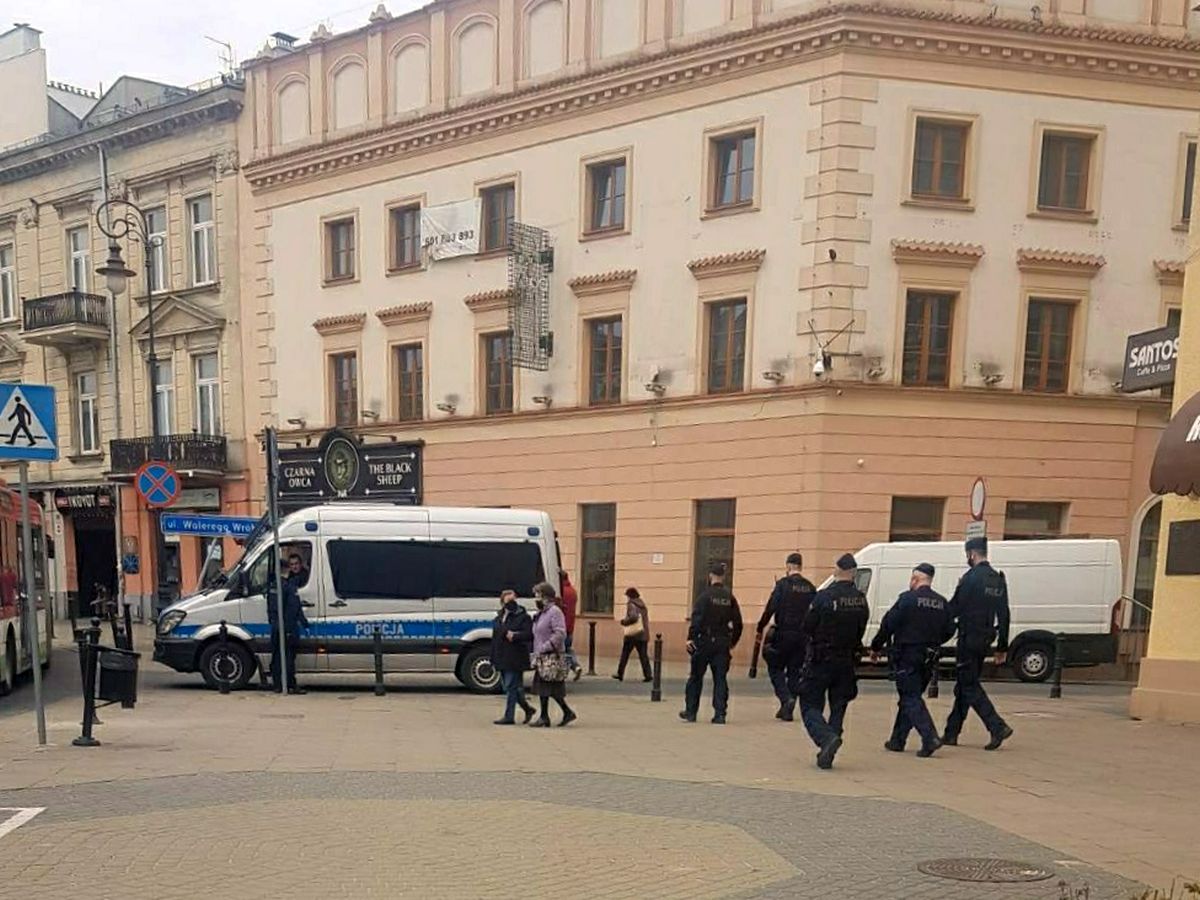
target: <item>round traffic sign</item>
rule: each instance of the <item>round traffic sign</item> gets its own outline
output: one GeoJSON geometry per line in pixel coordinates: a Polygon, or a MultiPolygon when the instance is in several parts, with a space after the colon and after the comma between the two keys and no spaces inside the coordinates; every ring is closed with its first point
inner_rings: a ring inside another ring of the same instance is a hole
{"type": "Polygon", "coordinates": [[[975,480],[970,495],[970,510],[972,518],[976,521],[982,520],[984,514],[987,494],[984,479],[980,477],[975,480]]]}
{"type": "Polygon", "coordinates": [[[134,483],[136,491],[148,505],[155,508],[169,507],[176,502],[182,489],[181,480],[172,467],[161,461],[149,461],[141,466],[135,474],[134,483]]]}

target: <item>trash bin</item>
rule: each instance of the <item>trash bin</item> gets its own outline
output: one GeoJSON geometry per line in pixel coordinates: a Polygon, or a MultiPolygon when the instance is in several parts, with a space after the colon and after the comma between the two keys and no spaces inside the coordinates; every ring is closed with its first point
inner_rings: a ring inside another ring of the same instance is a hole
{"type": "Polygon", "coordinates": [[[139,653],[121,649],[104,647],[99,649],[99,679],[98,698],[103,701],[120,702],[124,708],[131,708],[137,701],[137,681],[139,653]]]}

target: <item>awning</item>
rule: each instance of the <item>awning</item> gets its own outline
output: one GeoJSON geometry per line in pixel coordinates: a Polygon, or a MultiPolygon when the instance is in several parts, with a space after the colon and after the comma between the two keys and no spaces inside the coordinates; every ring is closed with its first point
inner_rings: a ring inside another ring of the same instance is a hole
{"type": "Polygon", "coordinates": [[[1150,487],[1155,494],[1200,494],[1200,392],[1185,402],[1176,413],[1162,434],[1157,448],[1150,476],[1150,487]]]}

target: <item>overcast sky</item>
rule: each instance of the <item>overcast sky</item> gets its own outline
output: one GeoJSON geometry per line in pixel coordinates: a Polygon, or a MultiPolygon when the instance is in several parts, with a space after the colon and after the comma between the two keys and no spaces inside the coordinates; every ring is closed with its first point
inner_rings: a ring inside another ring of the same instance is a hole
{"type": "MultiPolygon", "coordinates": [[[[95,90],[102,83],[108,87],[119,75],[128,74],[185,86],[215,76],[221,71],[223,48],[206,39],[206,35],[233,45],[238,59],[254,57],[272,32],[284,31],[305,41],[322,21],[337,33],[364,25],[378,1],[357,4],[354,0],[83,0],[0,0],[0,33],[14,22],[25,22],[42,31],[42,45],[47,51],[48,78],[95,90]]],[[[424,5],[423,0],[391,0],[385,4],[391,13],[398,14],[424,5]]]]}

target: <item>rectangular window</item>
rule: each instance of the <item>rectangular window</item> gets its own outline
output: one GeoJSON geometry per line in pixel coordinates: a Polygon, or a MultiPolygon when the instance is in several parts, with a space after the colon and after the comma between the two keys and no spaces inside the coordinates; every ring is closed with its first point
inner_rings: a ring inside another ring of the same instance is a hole
{"type": "Polygon", "coordinates": [[[596,503],[581,505],[581,609],[584,614],[611,614],[614,609],[616,505],[611,503],[596,503]]]}
{"type": "Polygon", "coordinates": [[[1088,195],[1091,158],[1095,142],[1094,136],[1058,133],[1048,131],[1043,135],[1042,142],[1038,194],[1038,208],[1050,210],[1085,211],[1090,208],[1088,195]]]}
{"type": "Polygon", "coordinates": [[[625,159],[597,163],[587,166],[588,214],[588,233],[621,230],[625,227],[626,188],[626,163],[625,159]]]}
{"type": "Polygon", "coordinates": [[[708,304],[708,353],[707,392],[711,394],[736,392],[744,389],[746,325],[747,305],[745,300],[734,300],[708,304]]]}
{"type": "Polygon", "coordinates": [[[1006,503],[1003,540],[1024,540],[1057,538],[1063,535],[1068,503],[1044,502],[1010,501],[1006,503]]]}
{"type": "Polygon", "coordinates": [[[192,285],[196,286],[214,283],[217,277],[215,234],[215,226],[213,216],[213,204],[211,195],[204,195],[188,201],[188,217],[191,240],[192,285]]]}
{"type": "Polygon", "coordinates": [[[17,289],[15,259],[15,244],[0,244],[0,320],[10,320],[16,317],[16,307],[17,289]]]}
{"type": "Polygon", "coordinates": [[[79,452],[84,454],[95,453],[100,450],[99,415],[97,377],[95,371],[78,374],[76,381],[76,388],[78,407],[78,420],[79,452]]]}
{"type": "Polygon", "coordinates": [[[391,241],[391,258],[390,265],[392,270],[397,270],[417,267],[421,266],[421,242],[420,219],[421,208],[418,203],[390,209],[391,241]]]}
{"type": "Polygon", "coordinates": [[[154,407],[157,420],[159,434],[165,435],[174,433],[175,427],[175,398],[173,374],[173,361],[169,359],[161,359],[151,364],[155,380],[155,403],[154,407]]]}
{"type": "Polygon", "coordinates": [[[423,349],[421,344],[408,344],[395,347],[398,401],[398,418],[402,421],[419,420],[423,419],[423,349]]]}
{"type": "Polygon", "coordinates": [[[482,208],[482,241],[480,247],[481,252],[501,251],[508,248],[512,224],[515,220],[515,186],[512,182],[487,188],[481,190],[482,208]]]}
{"type": "Polygon", "coordinates": [[[588,400],[591,405],[615,404],[621,402],[622,362],[622,318],[591,319],[588,323],[589,341],[588,400]]]}
{"type": "Polygon", "coordinates": [[[334,425],[341,427],[352,427],[357,425],[359,417],[357,368],[357,355],[353,352],[332,355],[329,359],[332,398],[334,414],[334,425]]]}
{"type": "Polygon", "coordinates": [[[1185,157],[1182,205],[1180,221],[1185,224],[1190,222],[1194,193],[1197,150],[1197,141],[1189,141],[1186,146],[1185,157]]]}
{"type": "Polygon", "coordinates": [[[916,197],[956,200],[964,199],[966,158],[969,126],[964,123],[922,118],[918,118],[916,123],[912,179],[912,194],[916,197]]]}
{"type": "Polygon", "coordinates": [[[211,435],[221,435],[220,379],[219,375],[218,356],[215,352],[198,355],[194,358],[194,365],[196,396],[196,429],[200,434],[211,435]]]}
{"type": "Polygon", "coordinates": [[[1024,359],[1023,390],[1056,393],[1066,392],[1068,385],[1072,324],[1074,308],[1073,303],[1035,299],[1029,299],[1024,359]]]}
{"type": "Polygon", "coordinates": [[[751,131],[743,133],[711,139],[712,173],[712,182],[708,208],[716,210],[752,204],[754,198],[755,172],[756,132],[751,131]]]}
{"type": "Polygon", "coordinates": [[[731,499],[697,501],[695,509],[693,599],[706,584],[709,567],[716,562],[723,562],[727,569],[725,584],[731,587],[733,583],[733,567],[736,512],[736,501],[731,499]]]}
{"type": "Polygon", "coordinates": [[[355,220],[351,218],[325,222],[326,264],[326,282],[332,282],[348,280],[355,278],[355,220]]]}
{"type": "MultiPolygon", "coordinates": [[[[1181,308],[1176,307],[1168,309],[1165,323],[1169,326],[1173,326],[1178,329],[1181,324],[1181,308]]],[[[1170,400],[1174,398],[1174,384],[1164,386],[1160,390],[1160,395],[1164,398],[1170,400]]]]}
{"type": "Polygon", "coordinates": [[[67,236],[70,258],[70,289],[74,291],[85,292],[89,290],[91,274],[90,270],[89,231],[86,225],[68,230],[67,236]]]}
{"type": "Polygon", "coordinates": [[[344,599],[389,600],[399,599],[424,600],[434,597],[471,598],[497,598],[503,590],[513,589],[522,597],[531,597],[533,586],[545,578],[540,552],[536,543],[490,541],[465,543],[370,540],[330,540],[326,543],[335,595],[344,599]]]}
{"type": "Polygon", "coordinates": [[[910,290],[907,295],[902,373],[902,384],[918,386],[946,386],[948,382],[951,330],[954,295],[910,290]]]}
{"type": "Polygon", "coordinates": [[[905,497],[892,497],[889,536],[889,541],[941,541],[945,502],[945,498],[905,497]]]}
{"type": "Polygon", "coordinates": [[[511,332],[492,333],[482,337],[485,367],[485,413],[490,415],[513,412],[513,377],[511,332]]]}
{"type": "Polygon", "coordinates": [[[166,207],[157,207],[146,212],[145,217],[149,242],[147,263],[149,274],[151,291],[157,293],[167,288],[168,284],[166,263],[167,259],[167,239],[168,231],[166,207]]]}

